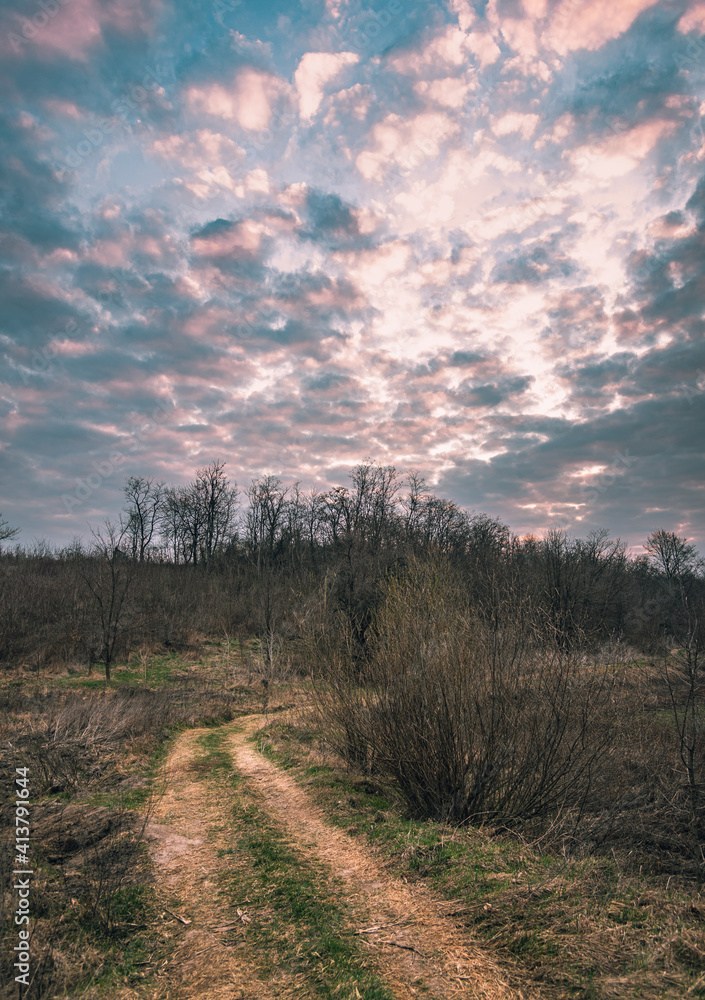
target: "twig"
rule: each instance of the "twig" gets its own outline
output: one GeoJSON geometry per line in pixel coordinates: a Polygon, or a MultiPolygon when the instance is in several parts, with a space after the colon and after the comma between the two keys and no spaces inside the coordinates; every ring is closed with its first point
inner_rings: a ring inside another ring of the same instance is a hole
{"type": "Polygon", "coordinates": [[[428,958],[424,954],[420,952],[413,946],[389,940],[390,941],[382,941],[378,943],[384,944],[402,949],[411,951],[417,954],[423,958],[428,958]]]}
{"type": "Polygon", "coordinates": [[[184,918],[177,914],[167,909],[164,911],[180,922],[185,925],[189,925],[191,922],[191,920],[184,918]]]}
{"type": "Polygon", "coordinates": [[[400,924],[405,918],[401,918],[399,919],[387,924],[379,925],[374,925],[367,928],[361,929],[355,932],[358,935],[362,934],[373,933],[386,928],[400,924]]]}

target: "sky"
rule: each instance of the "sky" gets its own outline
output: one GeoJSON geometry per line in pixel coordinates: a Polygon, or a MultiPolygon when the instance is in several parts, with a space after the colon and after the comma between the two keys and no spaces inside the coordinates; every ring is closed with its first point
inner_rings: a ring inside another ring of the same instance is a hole
{"type": "Polygon", "coordinates": [[[367,459],[424,474],[435,492],[504,520],[520,536],[560,528],[575,537],[603,527],[636,550],[656,527],[679,532],[705,549],[705,457],[705,3],[680,0],[409,0],[266,2],[251,0],[11,0],[0,14],[0,509],[27,545],[36,537],[61,545],[119,511],[125,477],[140,474],[178,485],[216,458],[241,488],[264,473],[320,489],[345,482],[352,466],[367,459]]]}

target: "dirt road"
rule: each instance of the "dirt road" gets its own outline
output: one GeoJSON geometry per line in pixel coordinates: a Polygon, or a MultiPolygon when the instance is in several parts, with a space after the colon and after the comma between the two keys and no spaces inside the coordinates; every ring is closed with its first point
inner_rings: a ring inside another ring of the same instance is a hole
{"type": "MultiPolygon", "coordinates": [[[[347,998],[317,979],[315,989],[302,973],[281,965],[264,976],[254,934],[248,925],[255,917],[229,909],[218,886],[231,874],[229,867],[248,862],[232,850],[228,794],[251,801],[284,834],[300,856],[334,884],[350,915],[345,933],[360,943],[365,968],[374,967],[389,993],[400,1000],[415,997],[510,1000],[524,995],[509,987],[500,967],[452,918],[453,904],[436,898],[422,887],[411,887],[385,872],[372,852],[340,830],[331,826],[293,778],[260,755],[248,738],[265,721],[259,715],[222,728],[223,743],[242,782],[235,794],[207,779],[199,738],[207,731],[191,730],[179,737],[165,765],[165,791],[148,832],[161,891],[180,902],[164,914],[165,934],[175,933],[171,960],[159,971],[155,998],[235,998],[298,997],[336,995],[347,998]]],[[[351,1000],[367,996],[355,986],[351,1000]]],[[[279,932],[285,938],[291,929],[283,927],[279,932]]]]}

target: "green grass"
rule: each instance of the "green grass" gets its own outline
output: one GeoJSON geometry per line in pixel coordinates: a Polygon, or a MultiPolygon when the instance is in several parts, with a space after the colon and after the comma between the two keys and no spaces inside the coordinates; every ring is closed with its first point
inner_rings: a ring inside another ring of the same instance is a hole
{"type": "MultiPolygon", "coordinates": [[[[176,651],[160,654],[150,654],[146,662],[146,670],[133,657],[129,663],[114,663],[111,667],[110,687],[131,686],[141,686],[157,688],[182,681],[187,674],[189,665],[184,662],[182,654],[176,651]]],[[[90,677],[85,674],[72,674],[65,676],[52,678],[52,682],[61,687],[82,690],[98,690],[104,688],[106,684],[103,663],[96,663],[90,677]]]]}
{"type": "Polygon", "coordinates": [[[393,995],[371,966],[371,959],[359,940],[350,931],[351,914],[345,905],[337,901],[341,895],[338,882],[323,869],[312,864],[299,853],[282,830],[258,805],[239,775],[233,772],[232,759],[223,746],[226,733],[214,731],[199,738],[204,751],[204,770],[210,772],[210,779],[228,788],[233,799],[231,816],[233,845],[229,850],[245,861],[234,873],[224,877],[224,893],[232,906],[245,905],[253,917],[246,936],[256,948],[263,974],[270,974],[282,967],[291,975],[305,974],[312,996],[324,998],[360,997],[364,1000],[392,1000],[393,995]]]}
{"type": "Polygon", "coordinates": [[[157,950],[164,959],[166,943],[154,931],[155,904],[154,892],[151,887],[129,886],[116,892],[113,902],[114,930],[107,934],[97,934],[89,928],[85,938],[87,942],[94,941],[101,949],[103,961],[91,978],[81,985],[98,989],[100,995],[110,997],[117,986],[124,985],[132,986],[147,985],[153,981],[153,968],[151,960],[157,950]],[[127,925],[136,924],[138,929],[127,925]]]}

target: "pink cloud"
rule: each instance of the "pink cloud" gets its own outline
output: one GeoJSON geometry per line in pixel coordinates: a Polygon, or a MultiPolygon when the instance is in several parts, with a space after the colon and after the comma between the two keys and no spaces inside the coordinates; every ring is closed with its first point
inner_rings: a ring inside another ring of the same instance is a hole
{"type": "Polygon", "coordinates": [[[177,160],[184,166],[194,169],[226,164],[244,157],[245,151],[227,136],[209,129],[200,129],[194,132],[173,134],[153,142],[151,148],[154,153],[167,160],[177,160]]]}
{"type": "Polygon", "coordinates": [[[117,267],[126,265],[129,261],[131,251],[133,247],[133,242],[130,236],[126,234],[116,239],[106,239],[96,241],[85,254],[85,259],[104,267],[117,267]]]}
{"type": "Polygon", "coordinates": [[[477,31],[470,34],[467,38],[465,44],[467,50],[476,56],[481,68],[483,68],[496,62],[501,53],[501,50],[490,33],[477,31]]]}
{"type": "Polygon", "coordinates": [[[196,114],[206,114],[229,121],[235,121],[245,130],[262,131],[268,128],[273,114],[273,105],[284,95],[290,93],[290,87],[278,77],[257,69],[247,68],[240,71],[228,86],[213,82],[200,87],[193,86],[187,91],[186,98],[189,109],[196,114]]]}
{"type": "Polygon", "coordinates": [[[419,81],[413,86],[416,93],[444,107],[455,109],[462,107],[466,99],[468,93],[475,89],[475,82],[469,82],[462,78],[446,77],[446,78],[429,81],[419,81]]]}
{"type": "Polygon", "coordinates": [[[209,129],[201,129],[195,132],[170,135],[154,141],[150,148],[152,153],[162,159],[173,163],[186,189],[198,198],[208,198],[228,190],[237,197],[244,197],[246,187],[241,173],[245,158],[245,150],[225,135],[209,129]]]}
{"type": "Polygon", "coordinates": [[[536,114],[523,114],[515,112],[510,112],[497,119],[492,120],[492,130],[496,136],[505,136],[509,134],[518,132],[527,140],[532,136],[535,131],[539,121],[539,116],[536,114]]]}
{"type": "Polygon", "coordinates": [[[536,19],[541,19],[546,16],[548,5],[548,0],[523,0],[523,4],[524,10],[527,16],[536,19]]]}
{"type": "Polygon", "coordinates": [[[524,19],[502,18],[500,22],[502,35],[514,51],[521,54],[524,58],[529,57],[536,57],[538,51],[535,26],[531,19],[524,19]]]}
{"type": "Polygon", "coordinates": [[[183,333],[188,336],[211,343],[224,343],[224,338],[223,330],[226,325],[232,324],[232,317],[228,311],[214,306],[205,306],[196,313],[185,320],[182,327],[183,333]]]}
{"type": "Polygon", "coordinates": [[[56,98],[48,99],[43,102],[45,109],[53,116],[71,118],[75,120],[79,120],[83,118],[85,113],[76,103],[66,100],[56,98]]]}
{"type": "Polygon", "coordinates": [[[294,75],[294,80],[299,100],[300,116],[304,119],[310,120],[315,114],[323,98],[326,85],[336,78],[345,67],[356,64],[359,60],[359,56],[352,52],[331,53],[327,52],[306,52],[301,59],[294,75]]]}
{"type": "Polygon", "coordinates": [[[262,234],[260,228],[247,219],[222,231],[202,236],[196,235],[191,242],[195,253],[200,256],[216,257],[248,257],[255,256],[260,247],[262,234]]]}
{"type": "Polygon", "coordinates": [[[95,354],[99,352],[99,345],[85,341],[68,340],[55,340],[49,341],[49,346],[55,354],[66,357],[78,357],[90,354],[95,354]]]}
{"type": "Polygon", "coordinates": [[[696,30],[701,33],[705,33],[705,4],[701,3],[692,6],[680,19],[677,26],[679,31],[683,33],[687,33],[693,30],[696,30]]]}
{"type": "Polygon", "coordinates": [[[399,73],[411,76],[424,76],[430,74],[434,76],[446,76],[449,67],[461,67],[467,62],[468,43],[471,37],[457,27],[448,25],[420,51],[416,49],[405,52],[392,58],[389,64],[399,73]]]}
{"type": "Polygon", "coordinates": [[[647,229],[647,235],[653,239],[680,239],[695,236],[696,228],[692,222],[681,222],[669,221],[668,217],[662,216],[650,223],[647,229]]]}
{"type": "Polygon", "coordinates": [[[619,134],[611,136],[600,143],[576,148],[570,154],[570,158],[574,165],[592,177],[602,180],[607,180],[623,176],[638,167],[663,137],[671,134],[675,128],[675,123],[663,120],[654,120],[619,134]]]}
{"type": "Polygon", "coordinates": [[[542,148],[548,143],[562,143],[571,136],[575,126],[575,121],[572,115],[568,111],[554,121],[552,129],[546,132],[536,141],[535,146],[537,150],[542,148]]]}
{"type": "Polygon", "coordinates": [[[14,51],[27,56],[34,51],[59,53],[75,60],[85,60],[89,50],[102,40],[98,6],[91,0],[73,0],[61,7],[52,16],[37,8],[32,10],[29,18],[14,12],[9,27],[13,36],[2,34],[14,51]]]}
{"type": "Polygon", "coordinates": [[[617,37],[627,31],[639,14],[655,5],[659,0],[620,0],[619,4],[611,0],[561,0],[550,16],[548,25],[543,37],[544,41],[558,53],[564,55],[571,51],[583,48],[594,50],[599,48],[606,42],[617,37]]]}
{"type": "Polygon", "coordinates": [[[457,14],[459,25],[462,31],[467,31],[476,20],[476,16],[475,11],[468,0],[450,0],[450,9],[457,14]]]}
{"type": "Polygon", "coordinates": [[[373,91],[369,86],[358,83],[351,87],[337,92],[331,96],[330,102],[331,106],[326,115],[324,121],[325,125],[329,127],[341,127],[345,121],[351,118],[361,121],[365,118],[374,98],[373,91]]]}
{"type": "Polygon", "coordinates": [[[103,41],[103,27],[107,26],[123,34],[132,36],[149,34],[153,27],[155,14],[161,5],[155,0],[111,0],[102,3],[97,0],[56,0],[55,6],[46,5],[44,9],[37,4],[27,7],[27,16],[13,12],[9,21],[9,32],[1,32],[4,50],[27,56],[35,49],[46,54],[58,53],[72,59],[85,61],[90,51],[103,41]]]}
{"type": "Polygon", "coordinates": [[[395,114],[390,114],[372,129],[373,146],[359,154],[356,160],[357,169],[367,179],[380,179],[395,163],[405,169],[415,169],[428,159],[439,156],[441,143],[458,132],[459,126],[451,117],[439,112],[419,115],[411,119],[405,119],[395,114]]]}

